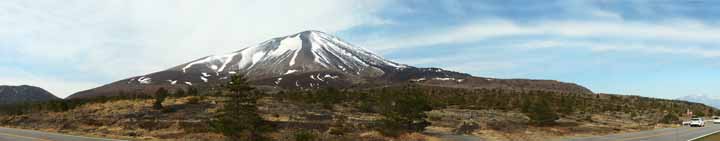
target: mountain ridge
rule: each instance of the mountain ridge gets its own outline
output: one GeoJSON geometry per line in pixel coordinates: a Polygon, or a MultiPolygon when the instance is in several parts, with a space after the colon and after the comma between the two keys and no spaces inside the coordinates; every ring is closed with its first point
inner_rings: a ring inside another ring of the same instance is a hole
{"type": "Polygon", "coordinates": [[[477,77],[464,73],[450,71],[439,68],[420,68],[394,62],[377,55],[366,49],[355,46],[336,37],[319,31],[309,30],[286,36],[278,37],[227,54],[206,56],[162,71],[121,80],[96,88],[76,93],[68,97],[68,99],[115,95],[126,92],[137,93],[150,93],[161,87],[168,87],[174,89],[200,86],[205,87],[219,84],[227,80],[229,76],[236,74],[244,74],[252,84],[266,86],[275,89],[311,89],[327,87],[346,88],[362,86],[367,87],[409,83],[426,85],[468,88],[501,88],[519,90],[542,90],[579,93],[593,93],[590,90],[579,85],[551,80],[501,79],[477,77]]]}
{"type": "Polygon", "coordinates": [[[720,107],[720,97],[714,97],[709,95],[701,94],[697,94],[693,95],[689,95],[677,98],[675,99],[680,100],[682,100],[692,102],[702,103],[716,108],[720,107]]]}
{"type": "Polygon", "coordinates": [[[0,104],[10,104],[30,102],[38,102],[54,100],[59,100],[59,98],[47,91],[39,87],[32,86],[26,85],[13,86],[7,85],[0,85],[0,104]]]}

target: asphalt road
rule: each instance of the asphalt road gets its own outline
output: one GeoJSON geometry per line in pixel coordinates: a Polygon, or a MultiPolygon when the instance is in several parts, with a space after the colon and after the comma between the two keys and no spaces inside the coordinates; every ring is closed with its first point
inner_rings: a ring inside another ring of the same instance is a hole
{"type": "Polygon", "coordinates": [[[0,141],[120,141],[122,140],[109,139],[86,137],[77,136],[54,133],[43,132],[30,130],[16,129],[8,128],[4,128],[0,127],[0,141]]]}
{"type": "Polygon", "coordinates": [[[569,141],[687,141],[705,135],[710,134],[717,131],[720,131],[720,124],[714,124],[710,122],[707,122],[705,127],[688,127],[686,126],[678,128],[668,128],[637,132],[620,134],[601,136],[582,138],[569,139],[569,141]]]}
{"type": "MultiPolygon", "coordinates": [[[[660,129],[645,131],[612,135],[602,136],[566,139],[569,141],[687,141],[705,135],[720,131],[720,124],[713,124],[708,122],[705,127],[691,127],[669,128],[660,129]]],[[[29,130],[6,128],[0,127],[0,141],[122,141],[120,140],[89,137],[85,137],[70,135],[29,130]]],[[[443,140],[483,140],[479,138],[473,138],[466,136],[444,136],[443,140]]]]}

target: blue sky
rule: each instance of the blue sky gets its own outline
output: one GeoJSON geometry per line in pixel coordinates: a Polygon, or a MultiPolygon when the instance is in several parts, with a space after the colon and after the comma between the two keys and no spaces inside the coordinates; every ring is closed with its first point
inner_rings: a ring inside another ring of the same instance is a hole
{"type": "Polygon", "coordinates": [[[236,0],[194,1],[169,1],[116,0],[100,1],[78,0],[41,0],[35,1],[5,0],[0,3],[0,77],[0,84],[20,85],[25,84],[41,86],[62,97],[78,91],[95,87],[128,77],[159,71],[207,55],[231,52],[273,37],[286,35],[310,29],[328,32],[397,62],[422,67],[439,67],[485,77],[551,79],[581,84],[596,92],[638,95],[663,98],[674,98],[694,94],[719,96],[720,68],[720,1],[689,1],[638,0],[632,1],[599,0],[595,1],[475,0],[342,1],[326,0],[294,1],[269,0],[263,1],[236,0]]]}

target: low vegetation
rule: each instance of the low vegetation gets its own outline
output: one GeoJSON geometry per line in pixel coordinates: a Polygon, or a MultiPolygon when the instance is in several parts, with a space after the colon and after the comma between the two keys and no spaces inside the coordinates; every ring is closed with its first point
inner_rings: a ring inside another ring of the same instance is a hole
{"type": "Polygon", "coordinates": [[[82,134],[89,133],[93,135],[135,139],[168,139],[215,140],[220,139],[239,140],[425,140],[444,135],[461,134],[480,135],[491,140],[527,140],[557,136],[610,133],[654,128],[664,124],[675,124],[682,118],[686,118],[683,113],[688,110],[705,115],[717,115],[719,110],[700,104],[680,101],[608,94],[580,94],[537,91],[511,91],[499,89],[466,89],[423,86],[413,84],[367,89],[327,89],[295,91],[282,91],[274,93],[262,93],[249,86],[242,77],[233,77],[227,85],[217,87],[168,90],[162,88],[152,95],[134,94],[127,93],[121,96],[78,100],[65,100],[0,106],[0,126],[5,126],[82,134]]]}

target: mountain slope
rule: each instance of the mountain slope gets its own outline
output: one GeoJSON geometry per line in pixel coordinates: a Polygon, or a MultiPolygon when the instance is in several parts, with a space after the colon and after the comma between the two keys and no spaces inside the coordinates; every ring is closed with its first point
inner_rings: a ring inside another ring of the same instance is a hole
{"type": "Polygon", "coordinates": [[[54,100],[59,100],[59,98],[53,95],[47,91],[41,88],[37,87],[24,85],[20,86],[10,86],[0,85],[0,104],[8,104],[28,102],[36,102],[54,100]]]}
{"type": "Polygon", "coordinates": [[[69,98],[82,98],[100,96],[108,96],[131,93],[151,93],[156,89],[163,87],[171,88],[204,87],[216,85],[228,79],[232,74],[244,74],[253,84],[268,87],[274,89],[311,89],[325,87],[347,88],[352,87],[371,87],[410,83],[415,83],[426,85],[468,88],[501,88],[517,90],[541,90],[580,93],[593,93],[589,90],[578,85],[549,80],[533,80],[515,79],[509,80],[474,77],[468,74],[444,70],[437,68],[418,68],[393,62],[376,55],[365,49],[355,46],[329,34],[317,31],[306,31],[287,36],[274,38],[254,46],[249,47],[227,54],[204,57],[160,72],[129,78],[96,88],[72,94],[69,98]]]}
{"type": "Polygon", "coordinates": [[[705,104],[709,106],[712,106],[716,108],[720,107],[720,97],[713,97],[713,96],[698,94],[700,95],[690,95],[677,98],[679,100],[685,100],[685,101],[701,103],[705,104]]]}

